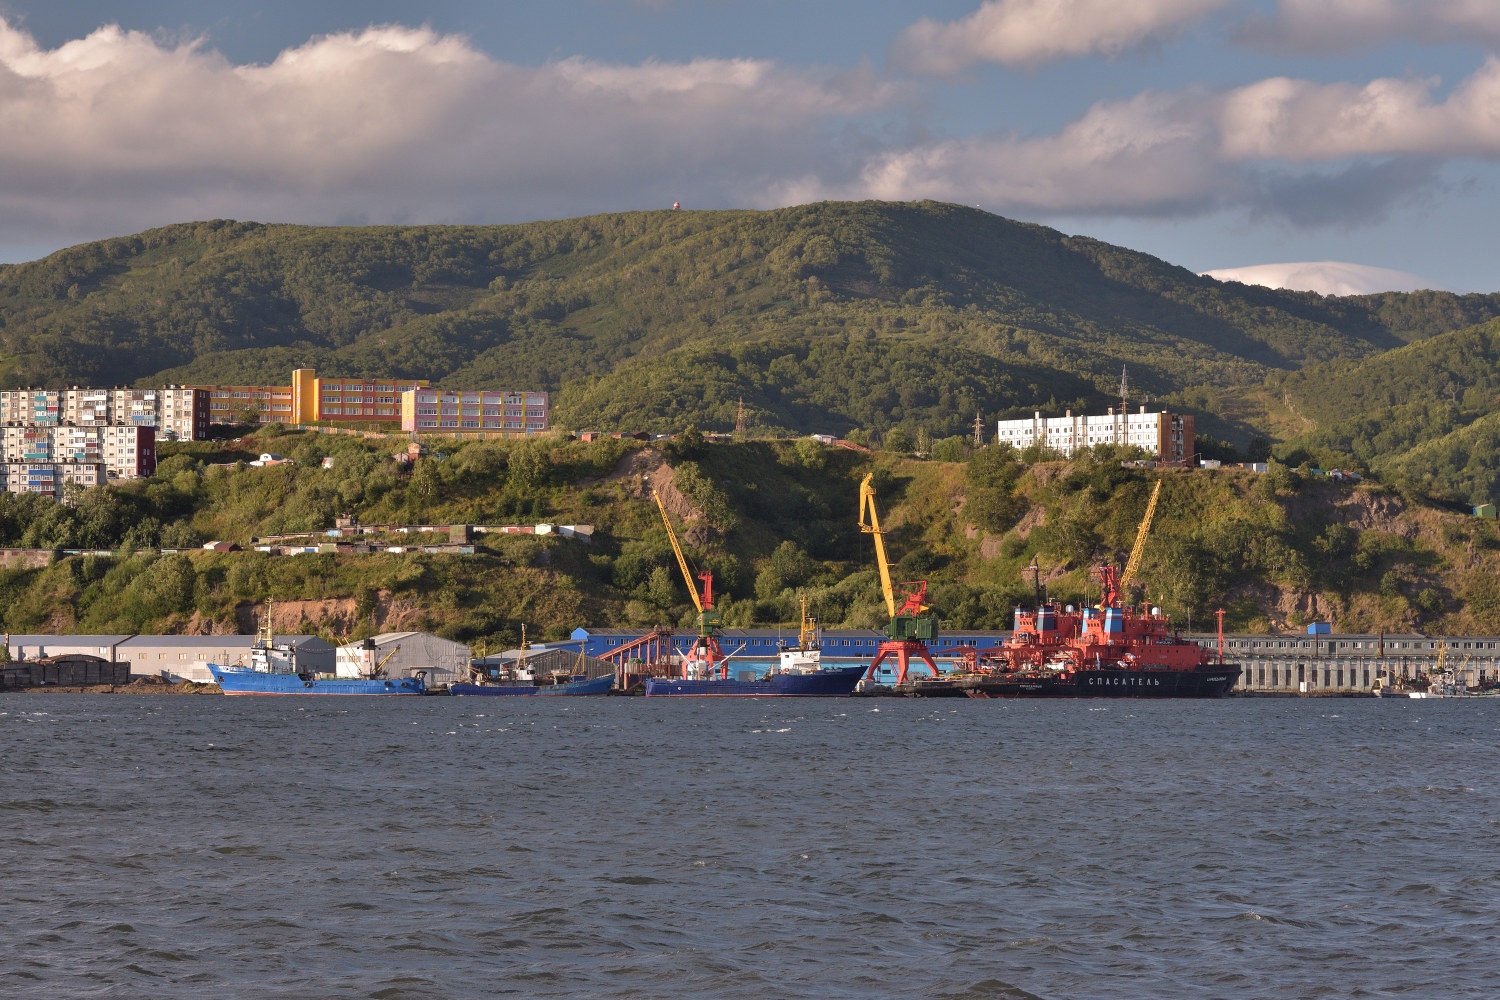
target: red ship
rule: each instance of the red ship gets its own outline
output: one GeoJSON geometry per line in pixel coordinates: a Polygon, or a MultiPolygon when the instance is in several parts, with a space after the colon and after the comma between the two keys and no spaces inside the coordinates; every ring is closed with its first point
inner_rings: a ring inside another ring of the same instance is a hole
{"type": "Polygon", "coordinates": [[[972,672],[949,678],[951,686],[969,697],[1074,697],[1217,698],[1231,692],[1241,673],[1240,665],[1222,663],[1222,616],[1218,654],[1170,630],[1169,618],[1156,608],[1140,611],[1120,604],[1116,567],[1104,566],[1098,571],[1105,590],[1100,606],[1076,610],[1043,600],[1033,609],[1016,609],[1014,632],[1004,646],[978,655],[972,672]]]}
{"type": "Polygon", "coordinates": [[[1004,646],[972,656],[969,672],[912,686],[914,695],[962,694],[972,697],[1069,697],[1218,698],[1230,693],[1240,677],[1241,666],[1223,663],[1223,611],[1219,612],[1218,649],[1214,652],[1172,630],[1168,617],[1155,607],[1139,610],[1126,605],[1121,597],[1127,582],[1135,576],[1162,484],[1158,481],[1149,501],[1131,556],[1122,575],[1110,564],[1097,569],[1103,592],[1098,607],[1061,608],[1043,596],[1038,565],[1032,564],[1037,599],[1034,609],[1016,608],[1013,633],[1004,646]]]}

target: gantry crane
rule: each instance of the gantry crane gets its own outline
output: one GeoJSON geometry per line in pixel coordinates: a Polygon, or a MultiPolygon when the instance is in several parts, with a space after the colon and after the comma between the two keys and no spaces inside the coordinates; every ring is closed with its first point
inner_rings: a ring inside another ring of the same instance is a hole
{"type": "Polygon", "coordinates": [[[717,673],[721,679],[728,677],[728,664],[717,638],[719,616],[713,605],[712,573],[707,571],[695,575],[702,584],[701,597],[694,584],[694,575],[689,566],[664,504],[657,491],[653,488],[652,497],[658,507],[671,545],[689,593],[696,609],[699,633],[692,650],[683,660],[683,675],[685,679],[695,670],[699,676],[710,677],[717,673]]]}
{"type": "Polygon", "coordinates": [[[861,531],[873,536],[883,595],[890,618],[886,631],[887,639],[881,642],[865,676],[865,680],[873,680],[886,657],[894,657],[897,665],[897,685],[906,684],[910,662],[913,656],[919,658],[937,677],[940,673],[925,643],[938,638],[938,620],[926,603],[926,580],[893,584],[876,505],[872,472],[861,482],[859,524],[861,531]],[[899,607],[896,602],[896,590],[898,586],[903,590],[899,607]]]}

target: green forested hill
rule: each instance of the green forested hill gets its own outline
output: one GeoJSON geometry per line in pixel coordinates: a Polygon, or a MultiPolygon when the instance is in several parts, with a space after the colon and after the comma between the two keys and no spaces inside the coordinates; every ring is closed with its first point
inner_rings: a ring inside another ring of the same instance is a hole
{"type": "MultiPolygon", "coordinates": [[[[924,429],[937,438],[969,428],[977,411],[989,419],[1069,406],[1098,409],[1116,397],[1121,367],[1128,363],[1135,397],[1191,406],[1216,398],[1202,388],[1260,386],[1268,372],[1361,358],[1500,315],[1500,297],[1427,293],[1337,299],[1216,282],[1127,249],[949,204],[823,203],[774,211],[645,212],[509,226],[323,228],[218,221],[179,225],[68,249],[33,263],[0,268],[0,384],[9,385],[286,381],[290,368],[309,365],[328,375],[425,377],[450,388],[547,388],[561,427],[728,430],[741,397],[756,426],[833,433],[924,429]]],[[[1262,428],[1225,424],[1225,433],[1243,440],[1262,428]]]]}
{"type": "MultiPolygon", "coordinates": [[[[801,592],[827,626],[881,627],[886,620],[869,537],[858,529],[858,482],[871,471],[897,580],[929,579],[934,606],[951,627],[1009,627],[1013,606],[1031,596],[1025,568],[1036,559],[1054,596],[1075,602],[1099,591],[1089,568],[1127,557],[1157,473],[1122,468],[1118,455],[1105,448],[1070,462],[1025,461],[1004,446],[972,451],[950,442],[945,461],[826,448],[809,439],[714,445],[688,434],[657,448],[615,439],[586,444],[559,438],[441,444],[408,468],[391,454],[403,443],[272,429],[239,443],[168,444],[158,477],[70,493],[66,502],[0,492],[0,546],[108,548],[118,556],[71,555],[43,568],[0,568],[0,622],[8,632],[249,632],[249,616],[269,596],[300,630],[358,637],[388,630],[423,629],[489,648],[516,643],[523,622],[533,638],[561,638],[577,626],[686,624],[692,608],[650,492],[660,490],[693,565],[712,570],[726,625],[794,623],[801,592]],[[474,556],[425,554],[299,555],[204,551],[200,543],[327,529],[341,513],[367,524],[591,524],[593,542],[528,535],[479,535],[474,556]],[[255,469],[242,461],[264,450],[288,455],[296,464],[255,469]]],[[[1424,506],[1376,483],[1337,484],[1278,465],[1259,476],[1237,469],[1168,472],[1140,569],[1146,599],[1201,630],[1225,607],[1230,629],[1295,628],[1310,620],[1332,621],[1339,630],[1494,634],[1500,621],[1500,538],[1493,523],[1424,506]]]]}
{"type": "Polygon", "coordinates": [[[1373,471],[1389,481],[1404,481],[1448,498],[1476,504],[1500,497],[1500,354],[1500,320],[1444,334],[1355,362],[1335,362],[1285,374],[1273,379],[1292,410],[1306,419],[1311,428],[1281,446],[1280,453],[1289,460],[1307,458],[1326,466],[1349,465],[1373,471]]]}

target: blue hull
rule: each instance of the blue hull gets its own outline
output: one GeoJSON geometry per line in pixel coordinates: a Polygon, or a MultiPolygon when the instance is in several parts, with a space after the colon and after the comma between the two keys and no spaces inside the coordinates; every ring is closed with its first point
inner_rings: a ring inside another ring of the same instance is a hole
{"type": "Polygon", "coordinates": [[[480,684],[468,683],[450,684],[449,693],[454,696],[575,696],[606,695],[613,689],[614,675],[604,675],[593,679],[572,681],[556,684],[539,685],[522,683],[480,684]]]}
{"type": "Polygon", "coordinates": [[[381,679],[335,678],[306,678],[296,673],[272,673],[224,668],[210,663],[209,670],[225,695],[300,696],[324,695],[387,696],[420,695],[425,692],[425,681],[420,677],[381,679]]]}
{"type": "Polygon", "coordinates": [[[690,680],[666,678],[648,678],[645,683],[646,697],[849,697],[866,669],[863,665],[820,670],[810,674],[777,674],[767,679],[747,681],[735,680],[690,680]]]}

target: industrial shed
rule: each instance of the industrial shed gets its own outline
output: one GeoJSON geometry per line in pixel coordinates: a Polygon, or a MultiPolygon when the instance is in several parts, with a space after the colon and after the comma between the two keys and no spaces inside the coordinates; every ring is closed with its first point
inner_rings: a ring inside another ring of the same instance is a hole
{"type": "Polygon", "coordinates": [[[121,658],[115,653],[119,645],[132,637],[126,634],[114,635],[88,635],[8,634],[5,639],[10,660],[35,660],[59,656],[79,654],[97,657],[109,662],[114,662],[121,658]]]}
{"type": "MultiPolygon", "coordinates": [[[[248,663],[256,637],[251,635],[189,636],[158,636],[136,635],[116,645],[116,659],[129,662],[132,677],[151,676],[173,681],[187,680],[210,684],[213,679],[204,664],[210,662],[227,664],[248,663]]],[[[311,673],[331,673],[334,669],[335,651],[333,646],[317,636],[299,635],[276,635],[273,642],[290,645],[296,649],[299,670],[311,673]]]]}
{"type": "Polygon", "coordinates": [[[364,676],[372,665],[383,663],[384,675],[388,677],[409,677],[419,671],[426,671],[427,686],[447,685],[466,678],[471,651],[468,646],[424,632],[394,632],[375,635],[366,640],[339,647],[337,673],[341,676],[364,676]]]}

